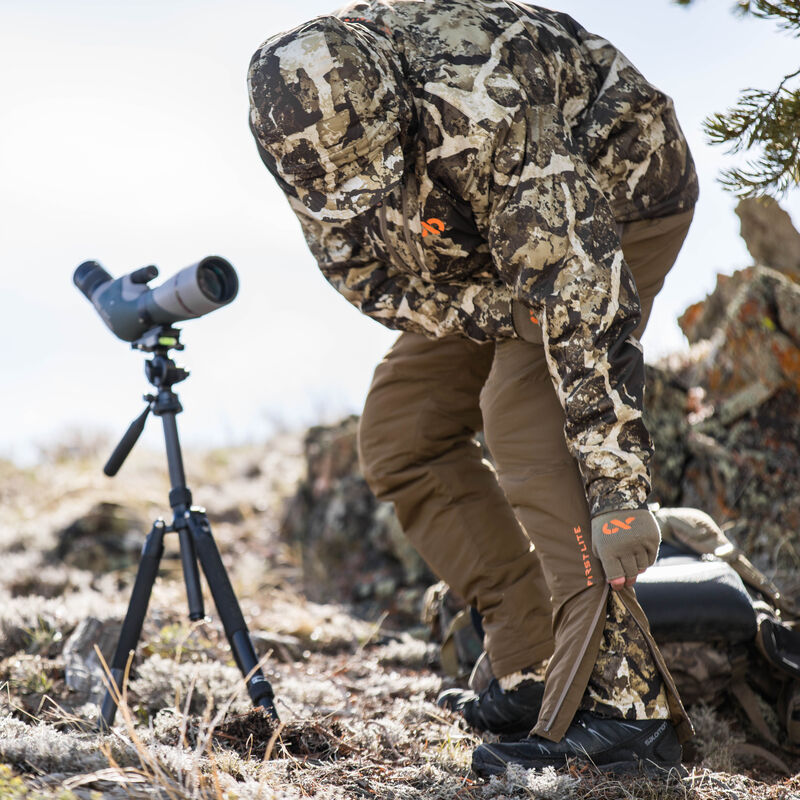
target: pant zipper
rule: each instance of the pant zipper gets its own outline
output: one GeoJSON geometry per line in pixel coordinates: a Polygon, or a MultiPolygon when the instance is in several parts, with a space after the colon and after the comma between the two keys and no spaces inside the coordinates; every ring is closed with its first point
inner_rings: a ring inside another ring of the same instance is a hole
{"type": "Polygon", "coordinates": [[[561,695],[558,700],[555,708],[543,730],[548,731],[550,730],[562,706],[568,692],[571,688],[576,674],[582,662],[602,612],[606,609],[607,605],[609,587],[606,583],[600,603],[594,616],[590,627],[579,651],[579,656],[575,659],[567,681],[561,695]]]}

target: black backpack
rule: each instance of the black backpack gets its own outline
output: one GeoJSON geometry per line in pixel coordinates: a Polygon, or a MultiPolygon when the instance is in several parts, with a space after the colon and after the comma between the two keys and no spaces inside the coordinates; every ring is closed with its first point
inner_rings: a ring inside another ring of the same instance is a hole
{"type": "Polygon", "coordinates": [[[711,705],[721,702],[728,693],[735,698],[764,742],[793,751],[800,745],[800,633],[796,606],[736,548],[708,515],[695,509],[653,509],[663,534],[657,563],[637,580],[637,596],[650,621],[651,629],[686,704],[701,702],[711,705]],[[759,697],[776,712],[778,725],[777,735],[766,719],[759,697]]]}

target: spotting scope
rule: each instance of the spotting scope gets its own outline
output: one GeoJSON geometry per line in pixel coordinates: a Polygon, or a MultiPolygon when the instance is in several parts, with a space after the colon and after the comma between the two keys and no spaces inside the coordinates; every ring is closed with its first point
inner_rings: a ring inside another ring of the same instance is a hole
{"type": "Polygon", "coordinates": [[[97,261],[87,261],[78,266],[73,275],[73,282],[94,306],[109,329],[122,340],[133,342],[158,325],[169,325],[204,315],[231,302],[238,292],[238,278],[232,265],[220,256],[208,256],[197,263],[182,269],[158,287],[150,288],[147,284],[159,275],[156,266],[145,266],[115,280],[97,261]]]}

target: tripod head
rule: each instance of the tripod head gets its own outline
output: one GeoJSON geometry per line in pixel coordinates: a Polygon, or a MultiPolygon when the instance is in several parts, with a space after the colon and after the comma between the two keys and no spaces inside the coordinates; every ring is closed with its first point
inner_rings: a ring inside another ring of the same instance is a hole
{"type": "Polygon", "coordinates": [[[171,349],[183,350],[184,346],[180,341],[180,335],[181,331],[168,325],[161,325],[148,330],[145,334],[138,339],[132,342],[131,348],[147,352],[158,352],[163,351],[167,352],[171,349]]]}
{"type": "MultiPolygon", "coordinates": [[[[167,326],[159,326],[152,329],[139,339],[132,343],[132,348],[148,353],[152,353],[153,357],[145,363],[145,372],[149,381],[159,389],[168,388],[175,384],[184,380],[189,376],[189,371],[177,366],[170,356],[170,350],[183,350],[184,346],[180,341],[180,330],[167,326]]],[[[158,414],[157,409],[152,410],[158,414]]]]}

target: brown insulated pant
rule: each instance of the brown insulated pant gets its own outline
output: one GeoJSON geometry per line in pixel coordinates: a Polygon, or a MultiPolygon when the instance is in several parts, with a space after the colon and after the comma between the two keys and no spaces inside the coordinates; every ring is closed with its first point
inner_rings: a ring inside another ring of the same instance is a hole
{"type": "MultiPolygon", "coordinates": [[[[495,675],[509,675],[550,656],[543,707],[534,732],[554,741],[561,740],[579,705],[596,660],[606,616],[608,587],[600,563],[591,552],[589,510],[580,474],[563,438],[564,413],[553,388],[541,345],[517,339],[480,345],[456,336],[433,341],[417,334],[403,333],[377,368],[361,420],[360,453],[365,477],[378,498],[393,501],[406,535],[435,572],[483,615],[486,647],[495,675]],[[473,434],[482,428],[498,472],[483,460],[473,434]]],[[[691,220],[692,212],[671,217],[626,224],[622,230],[622,250],[637,283],[643,312],[640,335],[665,276],[676,259],[691,220]]],[[[691,727],[632,588],[619,595],[645,633],[667,689],[671,715],[681,738],[688,737],[691,727]]]]}

